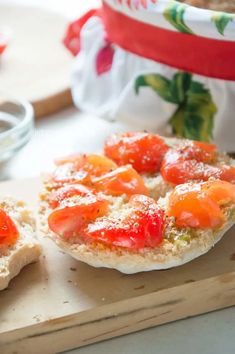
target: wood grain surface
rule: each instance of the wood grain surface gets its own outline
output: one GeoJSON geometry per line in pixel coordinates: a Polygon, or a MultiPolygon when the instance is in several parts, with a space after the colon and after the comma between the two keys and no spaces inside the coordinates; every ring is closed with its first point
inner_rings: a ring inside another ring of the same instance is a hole
{"type": "MultiPolygon", "coordinates": [[[[51,240],[43,238],[39,235],[43,248],[43,254],[39,263],[28,266],[10,284],[8,289],[0,293],[0,353],[53,353],[85,345],[145,328],[230,306],[235,305],[235,229],[233,228],[225,236],[219,244],[207,254],[183,266],[165,271],[157,271],[132,275],[125,275],[111,269],[96,269],[73,259],[57,248],[51,240]]],[[[35,179],[6,182],[0,184],[0,195],[11,194],[19,198],[25,198],[35,209],[37,204],[37,193],[40,187],[40,181],[35,179]]]]}
{"type": "Polygon", "coordinates": [[[70,89],[70,75],[72,67],[72,57],[62,44],[62,39],[69,20],[60,14],[36,7],[14,5],[12,2],[10,5],[4,4],[0,4],[0,29],[4,27],[9,27],[12,33],[12,38],[9,45],[0,62],[0,84],[1,92],[17,97],[21,97],[30,101],[34,107],[36,117],[44,116],[60,110],[72,104],[72,99],[70,89]]]}

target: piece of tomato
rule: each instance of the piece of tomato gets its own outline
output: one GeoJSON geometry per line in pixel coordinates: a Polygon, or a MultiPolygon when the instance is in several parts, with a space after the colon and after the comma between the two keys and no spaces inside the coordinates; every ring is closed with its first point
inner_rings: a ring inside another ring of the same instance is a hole
{"type": "Polygon", "coordinates": [[[225,165],[221,167],[221,169],[220,173],[219,178],[225,181],[235,184],[235,167],[233,166],[229,166],[225,165]]]}
{"type": "Polygon", "coordinates": [[[220,178],[221,172],[221,168],[217,166],[209,165],[215,160],[217,151],[215,145],[206,143],[190,141],[186,141],[174,149],[170,149],[164,156],[161,168],[161,174],[164,180],[168,182],[176,185],[188,182],[188,181],[193,180],[198,181],[196,180],[207,181],[211,177],[220,178]]]}
{"type": "Polygon", "coordinates": [[[91,196],[82,198],[76,205],[66,206],[55,210],[49,215],[48,220],[48,224],[50,229],[57,234],[64,238],[69,238],[79,236],[87,223],[92,221],[101,216],[105,215],[108,211],[108,201],[95,196],[89,197],[91,196]]]}
{"type": "Polygon", "coordinates": [[[53,209],[59,206],[63,200],[76,196],[85,197],[94,195],[94,190],[84,185],[80,184],[74,184],[70,185],[67,185],[62,187],[51,193],[49,197],[49,204],[52,209],[53,209]]]}
{"type": "Polygon", "coordinates": [[[54,171],[52,177],[53,181],[58,184],[61,185],[68,183],[79,183],[88,184],[90,181],[89,175],[88,171],[82,170],[84,169],[77,170],[73,164],[71,163],[65,163],[67,164],[59,165],[54,171]]]}
{"type": "Polygon", "coordinates": [[[143,195],[136,195],[131,197],[129,204],[130,208],[128,213],[124,217],[120,215],[120,218],[116,219],[108,219],[104,218],[88,225],[86,233],[87,237],[103,242],[107,244],[131,249],[140,249],[146,247],[156,247],[162,242],[164,229],[164,212],[158,208],[156,202],[152,199],[143,195]]]}
{"type": "Polygon", "coordinates": [[[53,178],[55,182],[66,183],[78,183],[89,184],[92,177],[101,175],[110,172],[118,166],[113,161],[106,157],[101,155],[91,154],[75,154],[77,155],[72,155],[62,158],[56,160],[55,162],[57,166],[58,166],[54,172],[54,176],[53,178]]]}
{"type": "Polygon", "coordinates": [[[4,245],[5,246],[10,246],[14,244],[17,240],[19,236],[19,233],[15,224],[9,215],[2,209],[0,209],[0,246],[4,245]]]}
{"type": "MultiPolygon", "coordinates": [[[[163,162],[161,169],[161,174],[164,180],[169,183],[177,185],[179,184],[186,183],[189,181],[207,181],[211,177],[219,178],[221,171],[218,167],[202,163],[203,162],[198,162],[194,160],[187,160],[185,161],[179,161],[168,163],[163,162]]],[[[172,156],[173,158],[173,153],[172,156]]]]}
{"type": "Polygon", "coordinates": [[[185,147],[182,152],[186,159],[193,159],[199,162],[209,163],[213,162],[216,157],[217,152],[217,148],[216,145],[198,141],[188,141],[185,146],[185,147]]]}
{"type": "Polygon", "coordinates": [[[135,194],[142,194],[147,195],[148,193],[147,187],[146,187],[142,178],[130,165],[125,165],[127,166],[122,166],[108,173],[96,178],[92,180],[94,185],[97,189],[109,194],[116,196],[118,195],[125,194],[129,196],[135,194]]]}
{"type": "Polygon", "coordinates": [[[203,184],[202,185],[202,191],[205,191],[206,195],[212,199],[214,201],[220,206],[232,203],[235,203],[235,185],[225,181],[221,181],[219,180],[217,181],[209,181],[203,184]]]}
{"type": "Polygon", "coordinates": [[[99,175],[108,172],[117,167],[116,163],[107,157],[101,155],[95,154],[73,154],[75,155],[70,155],[65,157],[56,159],[55,161],[56,165],[61,165],[69,163],[71,163],[75,166],[77,170],[84,167],[89,170],[94,170],[94,174],[99,175]]]}
{"type": "Polygon", "coordinates": [[[162,159],[168,149],[168,147],[164,141],[160,136],[153,134],[142,132],[130,132],[128,133],[124,133],[120,135],[112,135],[106,142],[104,147],[104,151],[105,155],[115,161],[119,166],[122,165],[131,164],[135,170],[141,173],[155,173],[159,171],[162,159]]]}
{"type": "Polygon", "coordinates": [[[182,188],[182,185],[181,188],[176,188],[171,194],[169,198],[168,210],[167,212],[168,216],[173,216],[175,219],[175,224],[180,227],[186,227],[206,229],[207,228],[214,228],[222,225],[224,221],[224,217],[222,212],[219,206],[216,201],[212,200],[206,193],[202,193],[200,186],[199,186],[198,190],[194,190],[190,191],[186,188],[182,188]]]}

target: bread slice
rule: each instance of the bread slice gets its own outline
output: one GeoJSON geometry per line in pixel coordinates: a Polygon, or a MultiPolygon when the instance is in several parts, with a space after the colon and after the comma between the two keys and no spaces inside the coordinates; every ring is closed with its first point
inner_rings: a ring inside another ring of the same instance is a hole
{"type": "MultiPolygon", "coordinates": [[[[235,205],[231,206],[224,211],[227,217],[227,222],[219,229],[214,230],[210,229],[205,230],[188,228],[182,229],[177,228],[174,224],[174,220],[169,219],[166,227],[163,242],[158,246],[154,248],[146,248],[139,250],[130,250],[119,247],[106,245],[100,242],[86,243],[82,237],[71,241],[65,241],[58,235],[50,231],[47,224],[47,217],[51,211],[48,205],[44,194],[40,209],[41,223],[43,233],[51,238],[60,248],[73,257],[90,265],[96,267],[104,267],[116,269],[123,273],[130,274],[147,271],[166,269],[182,265],[202,255],[210,250],[223,236],[226,232],[235,222],[235,205]]],[[[112,216],[116,214],[118,218],[122,213],[125,213],[125,203],[120,196],[113,201],[112,216]]],[[[159,200],[159,203],[162,209],[166,209],[169,194],[159,200]]]]}
{"type": "MultiPolygon", "coordinates": [[[[163,242],[157,248],[146,248],[139,250],[131,250],[119,247],[106,245],[98,241],[86,242],[81,234],[74,238],[76,239],[66,241],[59,236],[49,230],[47,224],[47,218],[51,211],[49,207],[48,200],[50,193],[58,187],[49,174],[44,183],[44,190],[41,195],[41,206],[40,211],[42,228],[45,235],[49,235],[56,243],[58,246],[75,258],[96,267],[103,267],[114,268],[124,273],[135,273],[145,271],[165,269],[181,265],[207,252],[222,238],[225,233],[235,222],[235,205],[232,205],[223,211],[227,215],[226,222],[220,229],[184,229],[175,227],[174,220],[168,219],[163,242]]],[[[149,192],[149,196],[159,202],[163,210],[165,209],[168,201],[170,191],[174,190],[174,185],[167,183],[159,172],[152,174],[143,174],[141,175],[149,192]]],[[[121,195],[120,197],[112,197],[112,206],[110,212],[106,217],[117,218],[121,215],[126,212],[126,199],[121,195]]],[[[224,165],[228,165],[235,166],[235,161],[227,155],[219,152],[214,163],[219,166],[224,165]]],[[[185,139],[169,138],[164,138],[166,143],[169,147],[174,148],[185,143],[185,139]]]]}
{"type": "Polygon", "coordinates": [[[30,211],[26,206],[24,202],[20,201],[16,201],[11,198],[0,199],[0,208],[4,210],[12,219],[17,227],[20,235],[18,239],[14,245],[8,247],[4,246],[0,246],[0,290],[5,289],[8,285],[11,279],[18,275],[22,268],[27,265],[33,262],[37,261],[41,253],[41,248],[36,238],[36,231],[35,220],[30,211]]]}

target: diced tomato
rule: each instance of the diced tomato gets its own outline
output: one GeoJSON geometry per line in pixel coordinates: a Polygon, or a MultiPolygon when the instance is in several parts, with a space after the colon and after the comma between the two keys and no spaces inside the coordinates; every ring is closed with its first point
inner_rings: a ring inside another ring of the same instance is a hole
{"type": "Polygon", "coordinates": [[[225,181],[219,181],[221,180],[217,181],[211,181],[207,182],[202,185],[202,190],[205,191],[206,195],[209,197],[219,205],[225,205],[231,203],[235,203],[235,185],[225,181]]]}
{"type": "Polygon", "coordinates": [[[169,202],[167,214],[174,217],[176,225],[180,227],[184,227],[199,228],[203,229],[208,228],[214,228],[222,225],[224,221],[224,217],[222,212],[217,202],[208,196],[207,193],[202,193],[201,188],[197,190],[189,191],[186,189],[182,189],[182,185],[181,188],[176,188],[171,194],[169,198],[169,202]]]}
{"type": "Polygon", "coordinates": [[[211,163],[215,159],[217,151],[217,149],[216,145],[198,141],[194,141],[190,142],[190,140],[188,146],[186,146],[184,153],[184,155],[188,156],[188,158],[197,160],[198,161],[206,163],[211,163]]]}
{"type": "Polygon", "coordinates": [[[57,168],[54,173],[54,181],[64,183],[80,183],[89,184],[92,177],[101,175],[110,172],[118,166],[114,162],[105,156],[92,154],[88,155],[82,154],[78,154],[76,155],[71,155],[64,158],[58,159],[55,162],[58,167],[57,168]]]}
{"type": "Polygon", "coordinates": [[[125,194],[129,196],[135,194],[142,194],[147,195],[148,193],[147,187],[146,187],[142,178],[130,165],[126,165],[118,168],[110,172],[99,177],[93,179],[93,183],[96,188],[114,196],[125,194]]]}
{"type": "Polygon", "coordinates": [[[51,193],[50,197],[49,198],[49,203],[50,207],[54,209],[55,208],[59,206],[64,199],[70,198],[74,196],[79,196],[83,197],[90,196],[94,194],[94,192],[92,189],[81,184],[74,184],[72,185],[67,185],[62,187],[51,193]]]}
{"type": "Polygon", "coordinates": [[[107,244],[132,249],[140,249],[146,247],[156,247],[163,241],[164,221],[164,212],[158,209],[156,202],[152,199],[143,195],[136,195],[131,197],[129,202],[130,208],[129,213],[119,219],[102,219],[89,224],[86,233],[87,237],[103,242],[107,244]]]}
{"type": "Polygon", "coordinates": [[[217,150],[215,145],[199,142],[187,141],[182,144],[174,149],[170,149],[164,156],[161,168],[161,174],[165,181],[176,185],[188,182],[188,181],[193,180],[207,181],[211,177],[217,178],[221,178],[221,167],[211,165],[208,163],[213,163],[216,157],[217,150]]]}
{"type": "Polygon", "coordinates": [[[14,244],[17,240],[19,236],[19,233],[15,224],[8,214],[2,209],[0,209],[0,246],[4,245],[5,246],[10,246],[14,244]]]}
{"type": "Polygon", "coordinates": [[[86,154],[74,154],[70,155],[55,159],[55,164],[58,166],[70,163],[73,164],[84,164],[86,160],[86,154]]]}
{"type": "Polygon", "coordinates": [[[119,166],[128,164],[132,165],[134,169],[140,173],[155,173],[159,171],[162,159],[168,149],[168,147],[164,141],[160,136],[148,133],[140,132],[130,132],[119,135],[113,135],[107,140],[105,145],[104,150],[105,155],[115,161],[119,166]]]}
{"type": "Polygon", "coordinates": [[[219,168],[215,166],[213,166],[192,160],[184,161],[178,161],[170,163],[170,164],[163,162],[161,169],[161,174],[165,181],[176,185],[189,182],[187,181],[207,181],[211,177],[219,178],[221,172],[219,168]]]}
{"type": "Polygon", "coordinates": [[[233,166],[227,166],[225,165],[221,167],[221,170],[219,178],[225,181],[235,184],[235,167],[233,166]]]}
{"type": "Polygon", "coordinates": [[[53,173],[53,181],[61,185],[65,184],[66,183],[81,183],[85,184],[90,182],[90,180],[88,172],[82,169],[77,171],[72,163],[66,163],[68,164],[59,165],[55,170],[53,173]]]}
{"type": "Polygon", "coordinates": [[[70,238],[74,236],[79,236],[86,224],[91,221],[97,218],[106,214],[108,210],[108,203],[106,200],[98,198],[94,196],[92,197],[82,198],[78,204],[57,209],[56,209],[49,215],[48,220],[48,224],[50,229],[57,234],[64,238],[70,238]]]}

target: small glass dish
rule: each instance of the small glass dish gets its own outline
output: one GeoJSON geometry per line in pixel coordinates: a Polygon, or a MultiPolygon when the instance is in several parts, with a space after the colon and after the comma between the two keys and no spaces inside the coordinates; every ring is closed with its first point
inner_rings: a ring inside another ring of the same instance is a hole
{"type": "Polygon", "coordinates": [[[34,115],[33,108],[29,102],[20,99],[8,98],[0,95],[0,167],[4,166],[6,161],[7,161],[17,153],[29,140],[32,134],[34,125],[34,115]]]}

